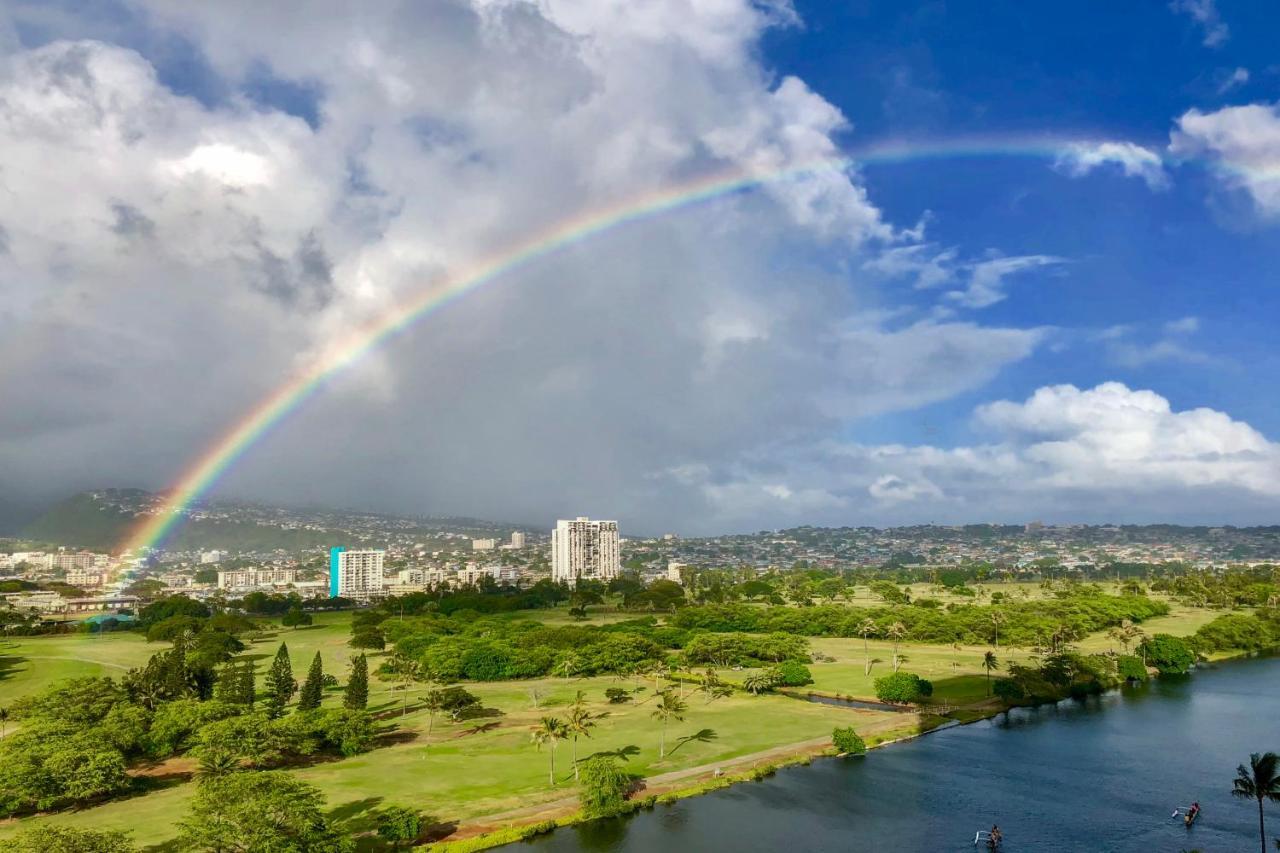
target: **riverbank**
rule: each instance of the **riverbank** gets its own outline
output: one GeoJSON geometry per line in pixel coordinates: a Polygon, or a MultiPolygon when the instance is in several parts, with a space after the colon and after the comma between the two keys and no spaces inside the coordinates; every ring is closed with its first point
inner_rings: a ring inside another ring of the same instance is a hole
{"type": "MultiPolygon", "coordinates": [[[[627,815],[703,795],[748,782],[761,782],[784,768],[810,765],[816,758],[837,757],[828,737],[771,749],[717,765],[693,768],[648,779],[642,794],[631,800],[623,814],[627,815]]],[[[1050,701],[1005,704],[994,698],[968,706],[948,709],[945,714],[922,713],[928,706],[886,706],[902,716],[859,731],[870,750],[917,740],[928,734],[977,723],[1020,710],[1030,712],[1069,701],[1122,693],[1127,684],[1090,697],[1063,696],[1050,701]]],[[[445,840],[427,846],[432,853],[471,853],[530,839],[557,829],[578,825],[587,821],[578,809],[575,796],[535,809],[520,811],[463,824],[445,840]],[[514,819],[519,822],[492,829],[494,821],[514,819]]],[[[852,711],[882,710],[883,703],[856,697],[811,690],[781,692],[799,701],[814,701],[842,705],[852,711]]],[[[1265,653],[1244,651],[1215,654],[1197,666],[1202,667],[1269,656],[1265,653]]]]}
{"type": "Polygon", "coordinates": [[[803,826],[805,849],[929,851],[971,849],[973,831],[999,823],[1012,848],[1048,853],[1071,853],[1083,849],[1122,853],[1186,849],[1229,850],[1258,848],[1256,807],[1230,795],[1236,765],[1251,752],[1276,748],[1274,724],[1256,709],[1280,701],[1280,660],[1248,656],[1223,666],[1205,667],[1195,679],[1166,678],[1096,696],[1011,711],[975,725],[949,727],[861,760],[814,761],[807,767],[780,771],[756,785],[741,785],[621,819],[585,822],[511,849],[556,853],[608,850],[612,853],[650,853],[654,850],[697,850],[701,853],[750,853],[796,847],[796,826],[803,826]],[[1198,800],[1205,811],[1191,830],[1168,816],[1173,808],[1198,800]],[[1196,732],[1195,748],[1179,748],[1185,732],[1196,732]]]}
{"type": "MultiPolygon", "coordinates": [[[[815,758],[838,758],[829,735],[805,741],[773,748],[734,759],[660,775],[644,780],[641,792],[629,800],[624,815],[698,796],[746,782],[759,782],[788,767],[809,765],[815,758]]],[[[472,853],[528,839],[558,829],[587,821],[578,808],[577,795],[553,802],[461,823],[446,839],[428,845],[425,849],[433,853],[472,853]],[[506,824],[495,828],[494,823],[506,824]]],[[[907,711],[898,718],[875,723],[858,730],[870,750],[913,740],[932,732],[958,725],[958,721],[935,715],[907,711]]]]}

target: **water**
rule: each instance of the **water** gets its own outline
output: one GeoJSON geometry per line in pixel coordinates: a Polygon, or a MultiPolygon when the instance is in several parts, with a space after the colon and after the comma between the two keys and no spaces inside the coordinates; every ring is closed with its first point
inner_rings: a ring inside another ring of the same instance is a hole
{"type": "MultiPolygon", "coordinates": [[[[1235,769],[1251,752],[1280,751],[1280,658],[1233,662],[1183,679],[1166,679],[1099,697],[1035,709],[1019,709],[1005,717],[939,732],[914,741],[877,750],[862,758],[820,760],[808,767],[792,767],[761,783],[746,783],[626,818],[595,822],[506,848],[513,853],[561,853],[580,851],[739,853],[746,851],[973,851],[974,832],[998,822],[1005,834],[1004,853],[1070,851],[1145,853],[1202,849],[1205,853],[1258,850],[1256,802],[1230,796],[1235,769]],[[1169,817],[1174,808],[1198,799],[1204,811],[1191,830],[1169,817]]],[[[1268,836],[1280,836],[1280,806],[1270,806],[1268,836]]]]}

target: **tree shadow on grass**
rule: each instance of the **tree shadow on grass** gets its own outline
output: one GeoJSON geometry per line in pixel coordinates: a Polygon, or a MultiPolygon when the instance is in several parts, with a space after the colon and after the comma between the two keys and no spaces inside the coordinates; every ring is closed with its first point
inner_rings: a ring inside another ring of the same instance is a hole
{"type": "Polygon", "coordinates": [[[4,655],[0,657],[0,682],[12,676],[13,672],[22,664],[27,661],[25,657],[4,655]]]}
{"type": "Polygon", "coordinates": [[[361,799],[339,805],[329,810],[326,815],[326,819],[332,827],[349,836],[376,830],[376,808],[383,802],[383,797],[375,796],[361,799]]]}

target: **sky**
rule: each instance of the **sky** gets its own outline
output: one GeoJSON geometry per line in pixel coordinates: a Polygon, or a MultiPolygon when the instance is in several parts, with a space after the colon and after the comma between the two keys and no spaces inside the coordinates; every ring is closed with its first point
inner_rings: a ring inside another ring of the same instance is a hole
{"type": "Polygon", "coordinates": [[[700,534],[791,526],[986,522],[1276,523],[1280,514],[1280,349],[1274,332],[1280,304],[1280,7],[1232,0],[1075,4],[762,0],[436,0],[354,3],[0,2],[0,513],[14,517],[86,488],[165,488],[278,387],[385,315],[534,233],[717,173],[790,176],[617,227],[512,270],[433,313],[345,369],[244,453],[208,496],[415,514],[456,514],[540,524],[577,515],[619,519],[626,532],[700,534]]]}

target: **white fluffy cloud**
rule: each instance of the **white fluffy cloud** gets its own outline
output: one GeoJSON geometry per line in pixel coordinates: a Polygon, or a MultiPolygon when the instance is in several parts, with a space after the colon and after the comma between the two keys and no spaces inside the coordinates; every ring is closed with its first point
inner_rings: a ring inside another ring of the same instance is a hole
{"type": "Polygon", "coordinates": [[[1131,142],[1123,141],[1105,141],[1089,143],[1074,143],[1068,146],[1060,153],[1055,162],[1055,168],[1074,177],[1080,177],[1106,166],[1118,166],[1125,176],[1140,178],[1153,190],[1160,190],[1169,187],[1169,180],[1161,156],[1156,152],[1131,142]]]}
{"type": "Polygon", "coordinates": [[[1196,109],[1190,110],[1179,118],[1171,141],[1170,150],[1175,156],[1188,158],[1205,157],[1217,170],[1219,178],[1226,187],[1247,193],[1259,213],[1267,217],[1280,217],[1280,106],[1272,103],[1228,107],[1206,113],[1196,109]]]}
{"type": "MultiPolygon", "coordinates": [[[[0,144],[6,201],[0,215],[0,341],[0,465],[10,492],[44,499],[103,484],[161,487],[271,390],[375,316],[549,224],[726,169],[781,172],[832,157],[850,122],[799,78],[774,79],[757,59],[761,34],[796,19],[785,2],[436,2],[323,9],[233,0],[212,6],[138,2],[123,23],[20,6],[0,23],[0,144]],[[194,56],[175,70],[160,47],[177,43],[194,56]],[[183,79],[203,63],[211,83],[183,79]],[[23,44],[16,32],[46,34],[41,44],[23,44]]],[[[624,516],[640,527],[700,516],[719,497],[655,471],[733,468],[779,440],[813,443],[868,415],[899,411],[972,391],[1040,346],[1044,331],[924,320],[918,310],[888,306],[872,284],[839,272],[911,236],[888,223],[856,175],[827,170],[618,230],[516,271],[428,319],[339,377],[231,472],[223,493],[328,504],[538,520],[585,511],[624,516]]],[[[794,507],[833,507],[822,485],[794,487],[779,478],[749,492],[794,507]]]]}
{"type": "MultiPolygon", "coordinates": [[[[715,478],[707,471],[699,474],[712,496],[749,494],[766,503],[768,486],[784,485],[800,494],[822,482],[827,504],[821,516],[832,523],[895,520],[907,514],[940,522],[1005,521],[1044,516],[1059,520],[1108,521],[1118,513],[1145,520],[1176,519],[1202,522],[1244,517],[1264,521],[1270,517],[1280,493],[1280,446],[1248,425],[1206,407],[1176,412],[1161,395],[1110,381],[1089,390],[1065,385],[1042,387],[1024,401],[999,401],[976,408],[973,425],[993,439],[987,443],[952,448],[838,443],[770,451],[771,465],[763,458],[715,478]]],[[[735,519],[736,503],[724,500],[719,506],[728,523],[735,519]]],[[[788,514],[784,501],[773,501],[774,511],[799,522],[801,514],[788,514]]]]}

